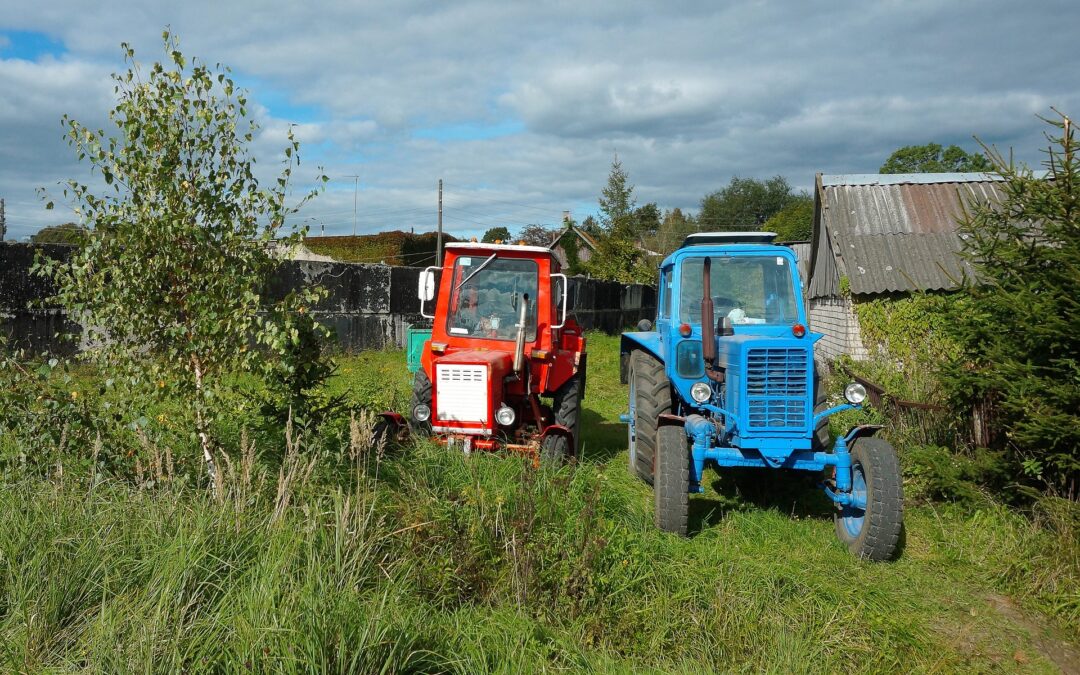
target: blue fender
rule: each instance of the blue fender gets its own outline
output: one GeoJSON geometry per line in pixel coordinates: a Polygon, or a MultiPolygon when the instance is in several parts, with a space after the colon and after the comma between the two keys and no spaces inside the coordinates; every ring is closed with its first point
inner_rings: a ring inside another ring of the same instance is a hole
{"type": "Polygon", "coordinates": [[[663,361],[659,332],[654,331],[646,332],[626,332],[621,335],[620,352],[620,384],[628,384],[629,354],[636,349],[642,349],[649,353],[659,360],[663,361]]]}

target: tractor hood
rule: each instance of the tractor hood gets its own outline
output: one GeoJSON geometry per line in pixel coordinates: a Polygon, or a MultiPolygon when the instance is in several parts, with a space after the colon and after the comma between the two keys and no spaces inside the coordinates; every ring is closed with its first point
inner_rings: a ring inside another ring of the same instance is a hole
{"type": "Polygon", "coordinates": [[[717,365],[726,372],[727,408],[737,412],[734,443],[740,447],[766,449],[772,439],[787,438],[789,442],[802,438],[808,449],[813,428],[814,343],[821,338],[821,334],[808,334],[801,338],[740,335],[717,337],[717,365]]]}
{"type": "Polygon", "coordinates": [[[463,350],[450,353],[433,361],[433,428],[437,431],[452,433],[457,432],[487,435],[494,433],[496,425],[494,412],[503,402],[503,379],[512,372],[512,356],[509,352],[482,350],[463,350]]]}

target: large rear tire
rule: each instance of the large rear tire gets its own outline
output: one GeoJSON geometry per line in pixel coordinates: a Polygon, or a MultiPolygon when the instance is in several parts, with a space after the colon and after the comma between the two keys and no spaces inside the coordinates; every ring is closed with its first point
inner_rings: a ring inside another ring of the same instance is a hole
{"type": "Polygon", "coordinates": [[[433,409],[428,420],[422,422],[412,419],[412,412],[418,404],[423,403],[431,408],[433,388],[430,380],[423,369],[419,369],[415,374],[409,412],[410,418],[409,425],[412,433],[422,436],[430,436],[432,432],[432,425],[431,420],[435,413],[433,409]]]}
{"type": "Polygon", "coordinates": [[[887,441],[871,437],[855,439],[851,446],[853,483],[852,493],[865,499],[866,508],[843,507],[835,514],[835,528],[838,536],[852,554],[859,558],[875,561],[889,560],[895,556],[900,539],[903,521],[903,503],[901,473],[895,451],[887,441]]]}
{"type": "Polygon", "coordinates": [[[688,440],[683,427],[675,425],[664,425],[657,430],[657,449],[654,488],[655,510],[654,518],[656,526],[661,530],[687,536],[689,477],[691,459],[688,440]]]}
{"type": "Polygon", "coordinates": [[[671,395],[670,384],[661,362],[643,350],[634,350],[630,356],[629,386],[631,423],[628,427],[628,440],[631,471],[647,482],[653,483],[654,470],[657,442],[657,423],[660,415],[671,411],[671,395]]]}

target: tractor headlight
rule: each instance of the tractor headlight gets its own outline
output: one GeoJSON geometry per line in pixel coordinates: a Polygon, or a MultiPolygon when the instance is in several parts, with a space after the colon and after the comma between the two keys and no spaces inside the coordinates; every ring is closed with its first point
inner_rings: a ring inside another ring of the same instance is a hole
{"type": "Polygon", "coordinates": [[[496,421],[503,426],[509,426],[513,424],[516,418],[516,413],[512,408],[504,404],[495,412],[496,421]]]}
{"type": "Polygon", "coordinates": [[[711,387],[706,382],[697,382],[692,385],[691,390],[691,396],[697,403],[703,403],[707,401],[711,398],[712,392],[711,387]]]}
{"type": "Polygon", "coordinates": [[[847,385],[844,391],[844,395],[848,402],[852,404],[860,404],[866,399],[867,393],[865,388],[862,384],[856,383],[852,383],[847,385]]]}
{"type": "Polygon", "coordinates": [[[421,403],[413,407],[412,414],[413,420],[417,422],[425,422],[429,420],[431,416],[431,410],[428,405],[421,403]]]}

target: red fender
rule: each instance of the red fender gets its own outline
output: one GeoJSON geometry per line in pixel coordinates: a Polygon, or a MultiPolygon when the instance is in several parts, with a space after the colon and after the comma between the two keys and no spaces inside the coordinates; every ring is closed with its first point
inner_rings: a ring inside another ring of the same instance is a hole
{"type": "Polygon", "coordinates": [[[573,434],[570,429],[562,425],[553,424],[544,428],[540,435],[541,441],[549,435],[561,435],[566,437],[571,440],[571,445],[573,445],[573,434]]]}
{"type": "Polygon", "coordinates": [[[379,417],[385,420],[389,423],[396,425],[398,427],[407,427],[407,420],[399,413],[391,411],[386,411],[378,414],[379,417]]]}

